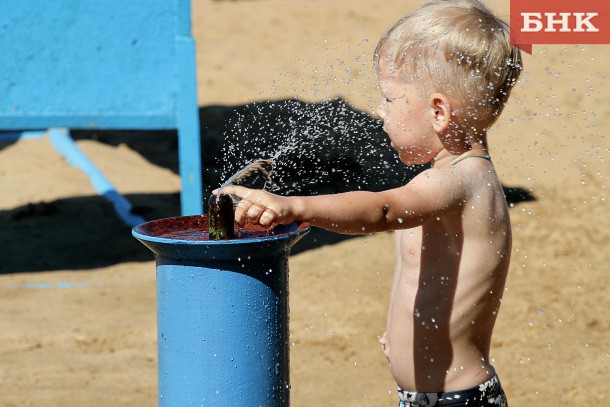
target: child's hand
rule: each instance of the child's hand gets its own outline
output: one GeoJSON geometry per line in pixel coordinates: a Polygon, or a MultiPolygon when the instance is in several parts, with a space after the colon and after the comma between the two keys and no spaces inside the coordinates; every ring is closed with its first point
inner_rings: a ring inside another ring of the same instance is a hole
{"type": "Polygon", "coordinates": [[[223,193],[237,196],[241,199],[235,210],[235,222],[240,226],[244,226],[246,222],[255,225],[259,225],[267,228],[271,226],[275,223],[284,224],[288,224],[298,219],[297,218],[295,207],[295,200],[288,197],[284,197],[273,194],[263,190],[254,190],[239,186],[230,185],[223,188],[223,193]]]}
{"type": "Polygon", "coordinates": [[[388,347],[387,334],[385,331],[381,337],[380,337],[378,341],[381,346],[382,351],[384,354],[387,359],[388,357],[388,353],[387,349],[388,347]]]}

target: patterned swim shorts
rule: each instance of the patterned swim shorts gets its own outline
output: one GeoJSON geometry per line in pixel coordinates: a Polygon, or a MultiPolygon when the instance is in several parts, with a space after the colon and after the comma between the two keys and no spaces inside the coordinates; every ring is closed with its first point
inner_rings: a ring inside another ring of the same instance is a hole
{"type": "Polygon", "coordinates": [[[498,377],[494,371],[493,375],[487,382],[469,389],[457,391],[433,393],[411,392],[403,390],[398,387],[399,407],[458,407],[462,406],[466,407],[508,407],[508,405],[505,394],[502,388],[498,377]]]}

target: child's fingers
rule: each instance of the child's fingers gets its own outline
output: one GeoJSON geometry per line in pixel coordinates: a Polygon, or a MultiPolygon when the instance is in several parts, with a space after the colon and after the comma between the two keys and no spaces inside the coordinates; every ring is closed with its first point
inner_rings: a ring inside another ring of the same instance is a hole
{"type": "MultiPolygon", "coordinates": [[[[250,207],[254,204],[253,200],[248,199],[244,199],[246,196],[251,195],[254,191],[244,187],[232,185],[227,185],[229,186],[223,187],[222,192],[225,194],[232,195],[238,197],[240,200],[236,207],[235,206],[234,217],[235,223],[242,227],[246,225],[247,219],[247,213],[250,207]]],[[[218,192],[216,189],[213,193],[218,192]]]]}
{"type": "Polygon", "coordinates": [[[248,209],[246,213],[246,222],[253,224],[258,224],[264,227],[270,227],[275,221],[279,219],[279,215],[273,209],[264,206],[260,204],[254,203],[248,209]]]}
{"type": "Polygon", "coordinates": [[[264,227],[268,228],[269,227],[277,220],[278,220],[279,216],[274,210],[270,208],[266,208],[262,214],[259,219],[259,224],[264,227]]]}
{"type": "Polygon", "coordinates": [[[265,212],[266,208],[259,204],[255,203],[251,205],[247,211],[246,216],[248,222],[252,224],[258,224],[260,219],[261,215],[265,212]]]}
{"type": "Polygon", "coordinates": [[[242,199],[235,208],[234,215],[234,219],[237,224],[242,227],[244,226],[247,220],[247,213],[249,209],[253,204],[253,202],[246,199],[242,199]]]}
{"type": "Polygon", "coordinates": [[[240,200],[235,209],[235,222],[240,226],[244,226],[245,223],[258,224],[264,227],[270,227],[273,223],[281,220],[279,214],[277,197],[271,194],[266,191],[249,189],[241,186],[231,186],[224,187],[223,192],[232,195],[237,196],[240,200]]]}

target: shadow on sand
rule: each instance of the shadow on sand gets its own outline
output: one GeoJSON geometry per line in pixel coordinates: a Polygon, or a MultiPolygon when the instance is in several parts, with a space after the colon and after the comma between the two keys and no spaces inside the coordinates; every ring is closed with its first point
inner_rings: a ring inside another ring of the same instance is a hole
{"type": "MultiPolygon", "coordinates": [[[[377,191],[403,185],[424,167],[405,168],[390,147],[378,121],[364,113],[351,108],[345,101],[338,99],[330,102],[316,104],[292,100],[253,103],[239,106],[208,106],[200,108],[204,194],[204,203],[213,189],[219,186],[224,179],[245,164],[255,159],[276,155],[274,192],[289,195],[308,195],[343,192],[357,189],[377,191]],[[278,154],[278,146],[292,146],[278,154]]],[[[80,196],[48,202],[37,202],[0,212],[0,244],[3,248],[0,260],[0,273],[99,268],[123,262],[152,260],[152,254],[131,236],[130,229],[117,218],[111,204],[100,196],[80,196]]],[[[108,131],[72,130],[74,140],[91,139],[112,145],[125,144],[156,165],[178,171],[177,139],[175,131],[108,131]]],[[[180,215],[179,194],[126,194],[138,214],[149,220],[180,215]]],[[[292,249],[293,254],[354,237],[314,229],[292,249]]],[[[504,188],[510,204],[536,199],[533,195],[521,188],[504,188]]]]}

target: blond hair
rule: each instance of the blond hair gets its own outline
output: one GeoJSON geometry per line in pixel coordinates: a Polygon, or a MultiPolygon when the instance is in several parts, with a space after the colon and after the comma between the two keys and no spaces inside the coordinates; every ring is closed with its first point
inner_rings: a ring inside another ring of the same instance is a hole
{"type": "Polygon", "coordinates": [[[375,62],[379,63],[380,58],[388,58],[397,69],[406,68],[411,75],[422,76],[435,91],[446,94],[451,100],[458,101],[462,108],[459,116],[478,128],[487,128],[493,124],[504,108],[511,90],[516,83],[522,68],[522,61],[519,49],[510,44],[510,30],[508,25],[496,16],[479,0],[432,0],[399,20],[383,35],[375,50],[375,62]]]}

